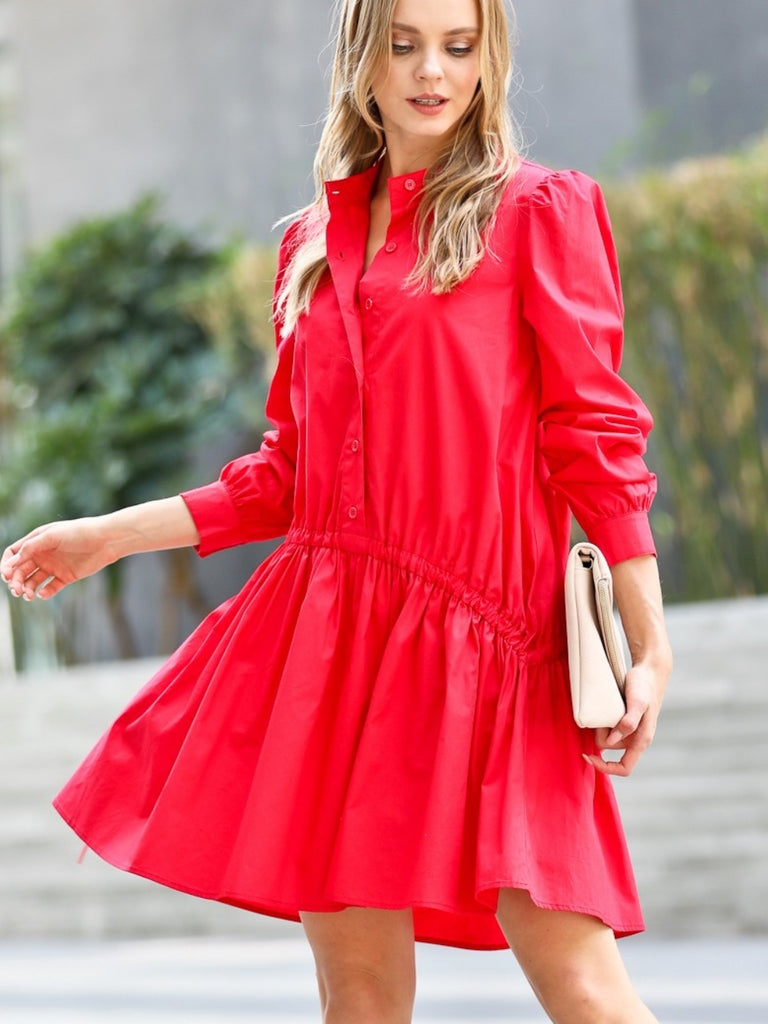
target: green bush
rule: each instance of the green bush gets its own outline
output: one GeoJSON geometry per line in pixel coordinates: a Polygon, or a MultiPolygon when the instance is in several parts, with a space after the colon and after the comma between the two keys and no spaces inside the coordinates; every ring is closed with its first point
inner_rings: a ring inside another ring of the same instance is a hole
{"type": "MultiPolygon", "coordinates": [[[[233,376],[211,333],[191,311],[204,289],[228,271],[234,253],[229,249],[216,250],[161,219],[158,199],[150,195],[120,214],[81,222],[29,257],[13,285],[0,335],[0,400],[4,424],[0,486],[0,527],[5,538],[17,536],[44,521],[99,513],[178,491],[193,482],[193,468],[201,441],[232,429],[239,421],[231,399],[233,376]]],[[[120,600],[122,569],[118,563],[107,570],[109,604],[123,653],[130,654],[133,647],[120,600]]],[[[263,359],[253,356],[248,381],[259,386],[263,359]]],[[[247,376],[240,365],[238,380],[247,376]]]]}
{"type": "Polygon", "coordinates": [[[661,551],[666,594],[675,601],[768,592],[768,139],[737,155],[686,162],[606,189],[621,263],[626,310],[626,375],[650,406],[656,420],[649,457],[660,476],[660,492],[654,511],[654,524],[661,551]]]}
{"type": "Polygon", "coordinates": [[[275,346],[274,331],[271,321],[271,303],[276,267],[277,253],[273,248],[249,244],[234,248],[218,273],[209,275],[186,294],[185,307],[212,340],[225,369],[228,387],[228,409],[237,422],[259,433],[264,427],[264,404],[266,390],[275,362],[275,346]]]}

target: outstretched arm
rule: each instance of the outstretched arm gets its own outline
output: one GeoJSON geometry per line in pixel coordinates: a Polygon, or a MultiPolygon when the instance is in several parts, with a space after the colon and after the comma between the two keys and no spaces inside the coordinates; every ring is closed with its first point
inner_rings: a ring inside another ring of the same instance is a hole
{"type": "Polygon", "coordinates": [[[130,554],[196,545],[200,542],[197,528],[183,499],[178,496],[129,507],[103,516],[50,523],[37,528],[8,547],[0,560],[0,574],[14,596],[30,600],[34,598],[50,599],[71,583],[88,576],[130,554]]]}
{"type": "Polygon", "coordinates": [[[653,739],[662,702],[672,667],[672,655],[664,622],[661,591],[656,558],[652,556],[641,556],[616,563],[612,569],[615,596],[629,646],[632,663],[626,678],[627,712],[613,729],[597,729],[596,740],[600,749],[625,750],[619,762],[606,761],[598,756],[586,756],[598,770],[608,774],[626,776],[632,772],[641,755],[653,739]]]}

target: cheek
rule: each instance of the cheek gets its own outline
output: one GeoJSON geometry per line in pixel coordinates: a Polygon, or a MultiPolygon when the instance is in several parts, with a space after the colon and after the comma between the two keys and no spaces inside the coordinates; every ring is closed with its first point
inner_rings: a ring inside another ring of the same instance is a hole
{"type": "Polygon", "coordinates": [[[460,85],[462,92],[473,95],[480,83],[481,73],[479,55],[475,54],[471,58],[463,60],[456,69],[456,80],[460,85]]]}
{"type": "Polygon", "coordinates": [[[378,76],[372,83],[371,90],[374,99],[379,107],[386,105],[387,99],[393,89],[392,75],[391,71],[387,74],[378,76]]]}
{"type": "Polygon", "coordinates": [[[462,78],[462,90],[465,94],[467,98],[467,102],[471,102],[480,85],[480,78],[479,67],[474,67],[466,71],[462,78]]]}

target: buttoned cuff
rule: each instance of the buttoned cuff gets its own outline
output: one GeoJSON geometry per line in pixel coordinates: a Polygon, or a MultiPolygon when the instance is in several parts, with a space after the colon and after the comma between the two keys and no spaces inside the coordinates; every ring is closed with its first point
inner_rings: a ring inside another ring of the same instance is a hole
{"type": "Polygon", "coordinates": [[[646,555],[656,555],[656,549],[650,525],[648,513],[644,511],[637,511],[617,518],[613,518],[592,523],[587,531],[588,539],[600,548],[610,565],[635,557],[646,555]]]}
{"type": "Polygon", "coordinates": [[[224,484],[220,480],[216,482],[182,493],[181,497],[185,501],[200,536],[200,543],[194,548],[200,556],[204,557],[238,543],[242,532],[242,525],[236,508],[224,484]]]}

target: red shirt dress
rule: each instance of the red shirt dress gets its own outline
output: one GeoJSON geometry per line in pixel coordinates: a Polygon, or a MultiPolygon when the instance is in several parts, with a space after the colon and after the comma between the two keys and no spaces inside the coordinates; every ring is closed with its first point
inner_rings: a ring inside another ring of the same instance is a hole
{"type": "MultiPolygon", "coordinates": [[[[642,930],[643,920],[611,784],[580,757],[594,748],[594,733],[575,726],[570,707],[562,592],[571,510],[611,562],[655,552],[646,516],[656,485],[642,458],[652,418],[617,372],[622,342],[622,304],[616,257],[602,193],[589,177],[524,163],[504,196],[483,263],[449,295],[408,292],[402,285],[417,256],[412,227],[425,172],[389,179],[392,214],[386,242],[363,274],[374,169],[327,185],[329,269],[294,333],[278,342],[278,364],[268,399],[269,429],[259,450],[225,466],[219,481],[183,495],[200,531],[202,556],[247,541],[286,536],[239,593],[211,614],[130,703],[54,801],[59,812],[88,845],[112,864],[177,889],[271,915],[297,919],[299,911],[333,911],[348,906],[413,909],[418,940],[482,949],[507,946],[494,916],[499,887],[526,888],[539,906],[594,915],[622,935],[642,930]]],[[[283,268],[297,231],[290,227],[280,251],[283,268]]]]}

